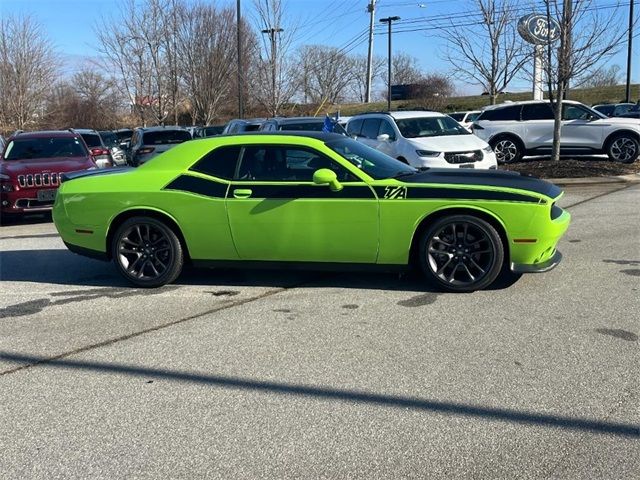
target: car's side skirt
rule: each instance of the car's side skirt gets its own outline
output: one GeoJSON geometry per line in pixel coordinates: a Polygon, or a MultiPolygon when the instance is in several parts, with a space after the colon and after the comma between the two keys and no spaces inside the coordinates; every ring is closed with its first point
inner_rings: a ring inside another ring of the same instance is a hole
{"type": "Polygon", "coordinates": [[[320,271],[348,271],[399,272],[411,269],[409,264],[379,264],[357,263],[325,262],[307,262],[285,261],[264,261],[242,260],[199,260],[193,259],[191,262],[194,267],[203,268],[231,268],[254,269],[262,269],[273,270],[280,269],[297,270],[320,271]]]}

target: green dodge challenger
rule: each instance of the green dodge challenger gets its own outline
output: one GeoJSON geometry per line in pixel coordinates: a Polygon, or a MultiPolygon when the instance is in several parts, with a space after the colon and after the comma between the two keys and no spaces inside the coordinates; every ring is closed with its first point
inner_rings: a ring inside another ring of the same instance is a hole
{"type": "Polygon", "coordinates": [[[570,215],[555,204],[563,192],[551,183],[516,173],[467,169],[431,169],[419,171],[361,143],[337,134],[307,132],[303,134],[254,134],[216,137],[182,143],[137,169],[117,169],[66,174],[57,195],[53,212],[55,224],[68,249],[77,253],[113,261],[121,274],[138,287],[157,287],[176,280],[185,262],[206,266],[255,265],[278,266],[286,265],[344,269],[352,266],[392,268],[418,265],[432,283],[447,291],[472,291],[488,287],[506,267],[516,273],[548,271],[562,259],[555,246],[569,225],[570,215]]]}

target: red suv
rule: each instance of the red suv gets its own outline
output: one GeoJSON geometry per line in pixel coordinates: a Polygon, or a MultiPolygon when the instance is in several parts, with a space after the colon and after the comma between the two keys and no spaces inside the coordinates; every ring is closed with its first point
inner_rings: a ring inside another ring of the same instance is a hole
{"type": "Polygon", "coordinates": [[[61,181],[61,173],[98,168],[81,135],[70,131],[38,131],[40,132],[17,133],[8,139],[6,146],[0,157],[0,211],[3,217],[34,212],[50,211],[54,202],[57,189],[61,181]]]}

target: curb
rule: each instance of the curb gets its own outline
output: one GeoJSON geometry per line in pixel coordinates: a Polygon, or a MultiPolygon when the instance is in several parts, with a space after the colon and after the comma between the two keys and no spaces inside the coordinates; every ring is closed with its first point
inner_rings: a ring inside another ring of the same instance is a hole
{"type": "Polygon", "coordinates": [[[640,174],[628,174],[630,175],[595,177],[573,178],[550,178],[545,180],[560,186],[590,185],[630,183],[631,184],[640,183],[640,174]]]}

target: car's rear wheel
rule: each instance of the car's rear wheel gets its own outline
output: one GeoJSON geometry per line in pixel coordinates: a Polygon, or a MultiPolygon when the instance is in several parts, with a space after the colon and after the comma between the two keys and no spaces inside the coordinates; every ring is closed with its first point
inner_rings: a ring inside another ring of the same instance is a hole
{"type": "Polygon", "coordinates": [[[485,288],[495,281],[501,270],[504,259],[504,248],[499,234],[491,224],[480,218],[470,215],[453,215],[438,219],[424,232],[420,242],[420,260],[422,269],[429,281],[445,290],[455,292],[469,292],[485,288]]]}
{"type": "Polygon", "coordinates": [[[113,237],[111,248],[112,257],[119,272],[129,281],[137,286],[147,288],[158,287],[174,281],[181,272],[183,264],[183,251],[180,241],[171,228],[161,221],[150,217],[133,217],[124,221],[117,229],[113,237]]]}
{"type": "Polygon", "coordinates": [[[507,164],[517,162],[521,160],[524,152],[522,147],[519,141],[509,136],[503,136],[491,141],[490,144],[496,156],[496,159],[499,164],[507,164]]]}
{"type": "Polygon", "coordinates": [[[640,154],[640,146],[638,140],[630,134],[620,134],[615,137],[608,143],[607,154],[611,160],[627,164],[632,163],[637,159],[640,154]]]}

